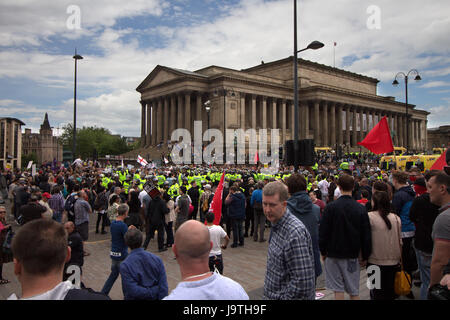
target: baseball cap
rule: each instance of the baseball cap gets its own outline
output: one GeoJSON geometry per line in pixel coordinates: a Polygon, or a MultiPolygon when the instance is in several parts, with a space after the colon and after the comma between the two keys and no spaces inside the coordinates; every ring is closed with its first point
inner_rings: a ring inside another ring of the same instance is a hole
{"type": "Polygon", "coordinates": [[[46,197],[48,199],[52,198],[51,197],[51,195],[47,192],[46,192],[42,194],[42,197],[46,197]]]}

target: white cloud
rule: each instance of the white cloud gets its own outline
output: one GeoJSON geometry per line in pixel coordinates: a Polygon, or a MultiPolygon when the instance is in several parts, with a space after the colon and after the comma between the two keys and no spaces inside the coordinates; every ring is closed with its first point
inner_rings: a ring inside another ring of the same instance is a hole
{"type": "Polygon", "coordinates": [[[120,17],[135,17],[149,14],[158,16],[162,14],[162,9],[168,5],[161,0],[139,0],[127,1],[126,4],[121,0],[98,0],[94,1],[86,0],[60,0],[56,1],[52,0],[27,1],[7,0],[3,0],[0,6],[0,29],[9,31],[0,32],[0,45],[4,46],[21,45],[35,45],[42,44],[44,40],[56,35],[59,35],[70,38],[77,38],[84,35],[92,35],[91,29],[99,27],[112,27],[120,17]],[[72,12],[67,13],[67,9],[71,5],[79,6],[80,14],[81,30],[67,28],[67,20],[71,17],[72,12]]]}
{"type": "Polygon", "coordinates": [[[442,81],[430,81],[421,86],[423,88],[428,88],[441,87],[450,86],[450,82],[442,81]]]}
{"type": "MultiPolygon", "coordinates": [[[[16,2],[9,0],[0,4],[0,45],[13,46],[0,52],[0,78],[30,79],[46,86],[66,89],[70,97],[73,86],[73,60],[71,55],[45,53],[45,45],[55,40],[51,36],[74,37],[89,36],[89,44],[95,51],[78,52],[85,58],[78,63],[78,83],[80,95],[89,91],[89,98],[78,100],[80,124],[103,126],[127,135],[140,135],[140,117],[139,96],[135,90],[138,85],[157,64],[192,70],[213,64],[238,69],[245,68],[259,64],[261,59],[267,62],[293,55],[293,0],[272,1],[254,0],[242,0],[240,4],[223,8],[213,21],[206,22],[200,20],[187,26],[158,26],[138,32],[130,27],[119,28],[116,21],[122,17],[135,17],[150,14],[164,17],[163,12],[170,2],[156,1],[130,1],[125,4],[121,1],[76,1],[82,11],[82,29],[78,34],[66,29],[65,23],[68,16],[65,10],[71,1],[16,2]],[[133,34],[145,35],[145,31],[162,36],[164,46],[155,47],[150,43],[139,43],[133,34]],[[37,47],[33,50],[22,50],[19,44],[31,44],[37,47]]],[[[450,40],[448,36],[450,1],[433,1],[424,6],[422,0],[409,1],[407,7],[401,2],[381,0],[376,3],[381,9],[381,30],[369,30],[366,25],[369,16],[365,10],[374,1],[321,1],[305,0],[298,3],[298,49],[302,48],[315,39],[325,43],[325,47],[316,51],[309,50],[301,53],[300,57],[328,65],[333,65],[333,42],[337,41],[336,54],[336,66],[342,68],[344,57],[353,56],[358,58],[344,69],[391,82],[397,72],[417,68],[426,82],[422,88],[435,87],[438,82],[449,83],[431,78],[450,74],[448,51],[450,40]]],[[[56,101],[54,105],[60,107],[54,112],[55,121],[71,122],[73,101],[67,100],[63,102],[56,101]]],[[[171,6],[177,13],[184,14],[177,7],[178,1],[171,6]]],[[[403,88],[396,91],[397,98],[402,98],[403,88]]],[[[441,114],[442,110],[434,106],[431,111],[441,114]]],[[[429,118],[439,122],[444,117],[429,118]]]]}

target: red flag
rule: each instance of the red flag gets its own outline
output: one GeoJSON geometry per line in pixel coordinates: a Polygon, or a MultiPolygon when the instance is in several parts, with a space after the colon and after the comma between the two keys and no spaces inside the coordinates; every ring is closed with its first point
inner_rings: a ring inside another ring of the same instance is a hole
{"type": "Polygon", "coordinates": [[[435,162],[430,169],[431,170],[443,170],[444,166],[446,166],[447,165],[446,160],[446,152],[443,152],[441,155],[435,162]]]}
{"type": "MultiPolygon", "coordinates": [[[[394,150],[393,144],[386,116],[384,116],[380,121],[366,136],[363,141],[357,143],[362,146],[363,146],[375,154],[379,154],[393,152],[394,150]]],[[[355,128],[356,131],[356,125],[355,128]]]]}
{"type": "Polygon", "coordinates": [[[255,152],[254,161],[256,164],[259,162],[259,157],[258,152],[255,152]]]}
{"type": "Polygon", "coordinates": [[[215,225],[219,225],[221,217],[222,205],[223,198],[222,200],[223,184],[224,180],[225,172],[223,172],[219,184],[217,188],[210,206],[210,211],[214,213],[215,216],[213,224],[215,225]]]}

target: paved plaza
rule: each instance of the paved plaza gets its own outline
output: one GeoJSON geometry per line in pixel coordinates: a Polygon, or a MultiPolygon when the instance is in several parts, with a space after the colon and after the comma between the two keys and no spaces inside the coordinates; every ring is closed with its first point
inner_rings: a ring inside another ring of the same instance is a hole
{"type": "MultiPolygon", "coordinates": [[[[234,248],[229,247],[223,251],[224,265],[224,275],[231,278],[241,284],[248,294],[251,300],[262,300],[267,256],[268,242],[256,242],[250,237],[245,239],[245,246],[234,248]]],[[[104,235],[95,233],[96,215],[91,215],[90,220],[90,230],[89,239],[85,244],[85,249],[91,254],[85,257],[82,280],[86,286],[97,291],[101,290],[110,273],[111,261],[109,255],[111,242],[109,233],[104,235]]],[[[161,257],[163,261],[167,276],[169,292],[174,289],[181,278],[178,265],[170,247],[166,252],[158,253],[156,238],[151,240],[147,250],[161,257]]],[[[13,263],[8,263],[3,266],[3,276],[12,282],[0,286],[0,300],[4,300],[13,293],[21,294],[20,285],[13,271],[13,263]]],[[[360,300],[369,300],[369,291],[366,285],[366,272],[362,268],[360,280],[360,300]]],[[[326,295],[321,300],[334,300],[334,294],[330,291],[325,289],[324,275],[322,273],[317,282],[317,289],[326,295]]],[[[109,294],[113,300],[123,300],[121,280],[120,275],[109,294]]],[[[413,289],[415,296],[419,296],[419,288],[415,287],[413,289]]],[[[268,240],[270,229],[266,228],[265,236],[268,240]]],[[[12,222],[14,229],[20,228],[12,222]]],[[[11,217],[7,220],[11,223],[11,217]]]]}

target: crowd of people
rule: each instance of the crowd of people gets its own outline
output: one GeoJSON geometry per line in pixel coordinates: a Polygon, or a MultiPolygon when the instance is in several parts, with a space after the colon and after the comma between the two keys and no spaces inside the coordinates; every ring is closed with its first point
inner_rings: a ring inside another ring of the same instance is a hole
{"type": "MultiPolygon", "coordinates": [[[[380,282],[370,290],[370,299],[393,300],[397,298],[394,288],[394,277],[400,265],[420,287],[420,299],[428,299],[429,288],[439,284],[449,287],[450,199],[450,177],[443,171],[422,172],[415,167],[408,171],[380,171],[377,156],[364,154],[347,155],[342,159],[337,159],[334,154],[322,154],[314,167],[302,168],[296,173],[292,167],[280,166],[278,173],[271,173],[258,166],[164,166],[156,168],[114,166],[90,161],[60,168],[42,167],[34,177],[27,170],[3,171],[0,178],[2,199],[10,204],[0,207],[0,226],[2,250],[0,254],[0,285],[9,283],[2,276],[2,265],[14,261],[14,271],[22,287],[21,299],[108,299],[110,291],[120,274],[124,299],[250,299],[241,285],[223,274],[226,263],[222,256],[222,249],[243,247],[247,237],[256,242],[269,241],[264,289],[265,299],[301,299],[312,300],[322,297],[316,290],[317,278],[324,272],[326,288],[334,292],[335,300],[344,299],[345,292],[353,299],[359,299],[360,268],[379,270],[380,282]],[[85,287],[81,277],[85,257],[90,255],[84,244],[89,238],[89,224],[95,222],[96,233],[111,234],[111,273],[99,293],[85,287]],[[169,293],[164,263],[157,254],[146,250],[157,231],[158,252],[171,248],[179,265],[182,281],[169,293]],[[224,173],[220,224],[214,224],[215,214],[211,205],[223,173],[224,173]],[[7,206],[16,231],[6,223],[7,206]]],[[[19,299],[14,293],[9,299],[19,299]]],[[[407,297],[415,298],[411,291],[407,297]]]]}

